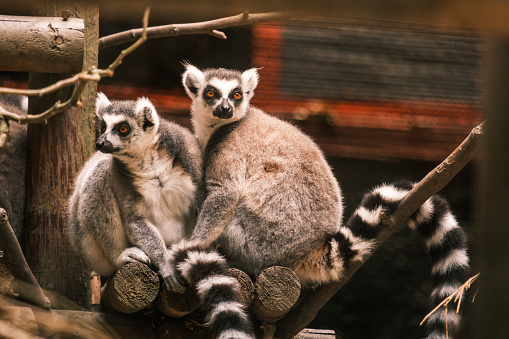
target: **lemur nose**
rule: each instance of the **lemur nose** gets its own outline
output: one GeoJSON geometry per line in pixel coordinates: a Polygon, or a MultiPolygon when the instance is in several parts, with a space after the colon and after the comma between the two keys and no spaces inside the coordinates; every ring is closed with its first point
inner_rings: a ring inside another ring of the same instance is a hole
{"type": "Polygon", "coordinates": [[[232,108],[227,99],[223,99],[222,103],[221,101],[220,110],[223,112],[228,113],[232,111],[232,108]]]}

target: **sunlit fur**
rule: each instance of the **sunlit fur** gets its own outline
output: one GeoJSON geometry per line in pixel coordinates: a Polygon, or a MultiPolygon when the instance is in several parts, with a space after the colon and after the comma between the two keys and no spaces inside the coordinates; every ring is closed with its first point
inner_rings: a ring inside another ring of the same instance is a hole
{"type": "Polygon", "coordinates": [[[99,126],[102,131],[97,142],[98,151],[86,162],[76,180],[74,190],[69,202],[69,232],[71,241],[91,269],[104,276],[110,276],[123,265],[129,262],[138,261],[153,265],[167,284],[175,277],[166,247],[189,235],[194,225],[196,209],[196,192],[201,180],[202,156],[196,140],[188,130],[178,125],[159,118],[153,105],[147,98],[141,98],[135,101],[111,101],[100,92],[96,103],[99,126]],[[119,132],[120,124],[130,132],[124,135],[119,132]]]}
{"type": "MultiPolygon", "coordinates": [[[[207,69],[202,71],[188,64],[182,80],[187,93],[193,101],[191,108],[194,131],[204,152],[205,171],[204,175],[206,194],[191,241],[219,247],[230,264],[255,277],[268,267],[276,265],[289,267],[294,270],[303,285],[339,281],[353,262],[364,261],[371,253],[378,235],[387,226],[385,222],[400,202],[412,188],[413,184],[404,182],[379,186],[366,195],[350,219],[344,225],[342,221],[343,207],[340,187],[321,151],[311,139],[294,126],[249,105],[249,101],[258,82],[258,75],[255,68],[242,72],[224,69],[207,69]],[[244,97],[228,115],[217,113],[217,107],[239,85],[244,97]],[[221,92],[216,101],[203,95],[211,87],[221,92]]],[[[468,271],[468,258],[466,254],[466,238],[461,228],[453,226],[448,205],[440,197],[432,197],[408,220],[411,227],[422,234],[432,258],[436,297],[462,283],[468,271]]],[[[437,321],[429,322],[431,332],[436,333],[444,327],[437,321]]]]}

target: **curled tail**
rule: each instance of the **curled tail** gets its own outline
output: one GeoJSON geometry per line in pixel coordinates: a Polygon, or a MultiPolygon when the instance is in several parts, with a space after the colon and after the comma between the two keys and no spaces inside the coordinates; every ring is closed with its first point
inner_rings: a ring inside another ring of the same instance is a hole
{"type": "MultiPolygon", "coordinates": [[[[434,195],[425,202],[407,221],[411,229],[419,231],[422,236],[431,257],[432,265],[431,273],[433,281],[433,290],[431,294],[432,301],[436,305],[454,292],[468,279],[469,269],[469,260],[467,254],[467,240],[465,232],[458,224],[449,207],[448,203],[441,197],[434,195]]],[[[366,243],[374,240],[382,228],[384,215],[390,216],[403,198],[412,188],[414,184],[407,182],[400,182],[393,185],[383,185],[376,188],[364,196],[363,201],[348,221],[346,226],[355,238],[364,239],[366,243]]],[[[446,332],[454,332],[459,326],[460,317],[453,311],[447,313],[447,320],[444,308],[440,308],[427,320],[428,334],[428,339],[446,339],[446,332]]]]}
{"type": "Polygon", "coordinates": [[[195,287],[200,298],[201,304],[207,315],[207,324],[216,339],[254,339],[250,321],[240,297],[240,287],[238,281],[227,274],[226,260],[216,251],[203,249],[200,245],[185,242],[181,242],[172,249],[172,256],[176,266],[184,279],[188,282],[191,287],[195,287]]]}

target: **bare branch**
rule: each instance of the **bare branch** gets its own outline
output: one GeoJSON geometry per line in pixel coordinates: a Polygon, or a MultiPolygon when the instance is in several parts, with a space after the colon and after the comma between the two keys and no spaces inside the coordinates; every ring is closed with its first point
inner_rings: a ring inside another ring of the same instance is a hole
{"type": "Polygon", "coordinates": [[[442,190],[472,158],[477,150],[479,142],[479,139],[483,132],[483,123],[472,129],[469,135],[442,163],[429,173],[406,195],[391,218],[392,228],[397,227],[408,219],[428,198],[442,190]]]}
{"type": "MultiPolygon", "coordinates": [[[[182,35],[201,34],[207,34],[222,39],[226,39],[226,35],[218,30],[223,28],[265,22],[287,20],[291,15],[277,12],[269,13],[250,14],[246,12],[239,15],[201,22],[195,23],[174,24],[150,27],[146,30],[147,34],[147,38],[158,38],[182,35]]],[[[134,29],[122,32],[103,37],[99,39],[99,50],[106,48],[133,41],[137,39],[142,35],[143,29],[134,29]]]]}
{"type": "MultiPolygon", "coordinates": [[[[456,148],[451,155],[419,182],[405,197],[398,207],[393,215],[388,222],[389,227],[384,228],[378,235],[376,244],[373,252],[395,231],[397,227],[405,221],[414,212],[430,197],[435,194],[448,184],[454,177],[473,157],[479,147],[481,137],[483,133],[483,122],[481,124],[472,129],[468,137],[456,148]]],[[[291,338],[310,323],[316,316],[318,312],[327,302],[353,275],[358,269],[362,266],[363,262],[354,262],[348,269],[340,281],[319,286],[310,291],[306,295],[287,316],[277,323],[276,337],[281,338],[291,338]]]]}
{"type": "Polygon", "coordinates": [[[41,96],[55,91],[68,86],[75,85],[74,91],[71,97],[63,103],[57,102],[50,108],[44,112],[36,115],[21,115],[7,111],[0,106],[0,118],[7,120],[13,120],[23,124],[32,123],[38,123],[45,122],[55,115],[79,104],[80,97],[88,82],[93,81],[98,82],[104,77],[112,77],[116,68],[121,64],[124,58],[135,50],[147,39],[146,30],[148,26],[148,19],[150,8],[148,8],[144,11],[142,34],[136,42],[128,48],[122,51],[113,63],[109,65],[107,69],[93,69],[79,73],[70,78],[59,81],[45,88],[33,90],[29,90],[6,88],[0,88],[0,93],[9,94],[15,94],[31,96],[41,96]]]}

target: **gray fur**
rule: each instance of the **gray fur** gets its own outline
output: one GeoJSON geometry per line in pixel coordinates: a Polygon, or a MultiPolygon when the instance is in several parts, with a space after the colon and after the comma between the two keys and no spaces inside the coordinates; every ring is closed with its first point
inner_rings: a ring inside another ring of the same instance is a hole
{"type": "MultiPolygon", "coordinates": [[[[204,150],[206,197],[192,239],[203,241],[208,244],[217,243],[233,265],[253,275],[259,274],[263,269],[273,265],[282,265],[292,268],[307,259],[313,249],[322,245],[327,238],[339,232],[343,208],[340,188],[322,153],[312,140],[295,127],[248,105],[258,81],[257,71],[253,69],[240,73],[221,69],[201,71],[189,64],[182,80],[187,92],[193,100],[192,113],[195,132],[204,150]],[[230,119],[224,120],[210,116],[215,104],[207,104],[203,99],[203,92],[215,77],[236,81],[243,91],[243,104],[238,106],[230,119]],[[189,86],[197,88],[196,94],[190,90],[189,86]]],[[[304,283],[311,277],[301,276],[304,283]]]]}
{"type": "MultiPolygon", "coordinates": [[[[9,124],[10,128],[9,135],[6,144],[0,150],[0,206],[6,210],[10,224],[20,242],[23,231],[26,191],[27,133],[26,125],[10,122],[9,124]]],[[[27,114],[27,96],[5,95],[0,95],[0,106],[10,112],[21,114],[27,114]]]]}
{"type": "MultiPolygon", "coordinates": [[[[339,281],[352,262],[365,260],[371,252],[380,231],[387,227],[382,219],[392,214],[400,202],[413,187],[412,183],[405,182],[383,185],[366,194],[361,204],[346,224],[342,225],[342,198],[339,186],[322,153],[311,139],[293,126],[250,106],[249,101],[258,82],[257,72],[253,69],[241,73],[222,69],[201,71],[188,64],[182,81],[192,101],[192,116],[196,135],[204,152],[205,171],[204,175],[205,197],[191,241],[206,246],[218,246],[231,264],[254,277],[267,267],[278,265],[291,268],[303,284],[339,281]],[[232,94],[240,91],[244,96],[235,98],[232,94]]],[[[469,269],[465,232],[459,227],[446,202],[434,195],[408,220],[410,226],[421,233],[431,255],[434,281],[433,299],[444,298],[461,285],[467,278],[469,269]]],[[[429,338],[445,337],[446,331],[445,317],[437,315],[428,321],[429,338]]],[[[450,327],[458,328],[460,316],[449,317],[450,327]]]]}
{"type": "Polygon", "coordinates": [[[167,284],[174,285],[170,281],[174,276],[167,249],[168,246],[186,237],[191,233],[196,217],[196,192],[201,180],[201,151],[193,135],[187,129],[158,117],[155,109],[148,99],[142,98],[135,101],[124,101],[110,102],[103,94],[99,94],[97,101],[97,115],[103,131],[97,141],[98,151],[86,163],[78,176],[69,205],[69,219],[70,237],[76,248],[93,270],[102,275],[110,276],[126,262],[139,261],[154,265],[167,284]],[[120,126],[124,126],[131,131],[124,136],[120,133],[120,126]]]}

